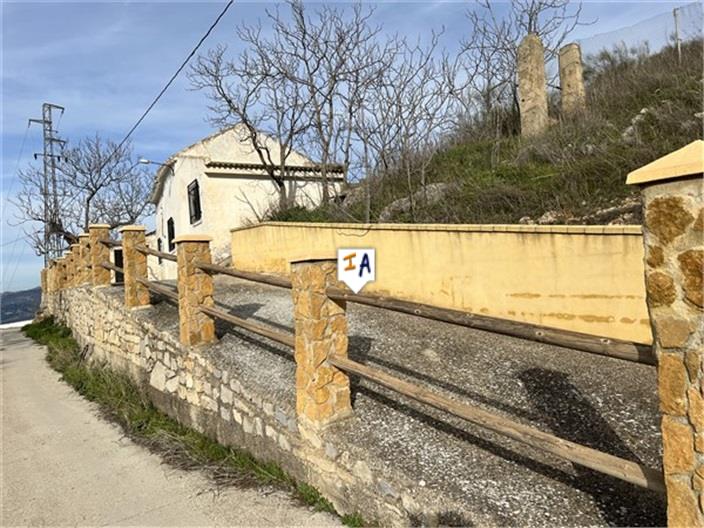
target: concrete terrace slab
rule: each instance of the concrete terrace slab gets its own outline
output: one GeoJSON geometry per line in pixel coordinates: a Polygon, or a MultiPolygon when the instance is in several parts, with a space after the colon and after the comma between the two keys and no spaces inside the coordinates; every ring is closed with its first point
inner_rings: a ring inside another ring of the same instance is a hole
{"type": "MultiPolygon", "coordinates": [[[[661,445],[655,371],[652,367],[366,307],[350,303],[350,357],[463,402],[470,403],[569,440],[660,469],[661,445]]],[[[353,378],[354,417],[332,426],[326,433],[329,443],[364,452],[367,459],[374,459],[376,471],[403,472],[410,487],[424,496],[435,495],[434,508],[448,512],[438,520],[449,525],[481,525],[490,524],[544,526],[622,525],[665,525],[665,497],[571,463],[474,426],[365,381],[353,378]]],[[[216,328],[222,339],[209,350],[215,360],[239,375],[243,386],[255,386],[268,392],[285,407],[294,407],[294,363],[290,349],[219,322],[216,328]]],[[[216,278],[216,305],[234,314],[292,332],[293,314],[290,291],[226,277],[216,278]]],[[[162,330],[178,334],[176,306],[164,300],[149,310],[134,312],[155,322],[162,330]]],[[[377,492],[395,495],[391,485],[377,492]]],[[[111,295],[121,296],[121,289],[112,289],[111,295]]]]}

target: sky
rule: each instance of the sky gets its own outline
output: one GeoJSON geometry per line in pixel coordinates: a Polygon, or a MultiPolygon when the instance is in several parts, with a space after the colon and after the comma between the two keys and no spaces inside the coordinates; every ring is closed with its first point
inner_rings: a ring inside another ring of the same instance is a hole
{"type": "MultiPolygon", "coordinates": [[[[40,118],[42,102],[51,102],[67,108],[58,123],[59,135],[70,143],[98,132],[103,136],[120,141],[222,10],[226,2],[54,2],[0,1],[2,25],[2,109],[0,270],[2,275],[0,291],[14,291],[38,286],[42,261],[22,238],[22,226],[16,226],[16,212],[8,200],[18,191],[17,170],[32,162],[32,154],[42,150],[41,131],[37,125],[27,126],[27,118],[40,118]]],[[[171,154],[215,131],[209,123],[206,94],[192,90],[183,73],[159,102],[132,137],[135,154],[156,161],[166,160],[171,154]]],[[[683,2],[584,2],[584,18],[595,23],[577,29],[573,35],[589,53],[620,39],[647,39],[664,43],[672,17],[672,10],[683,2]]],[[[463,14],[472,6],[468,1],[367,2],[376,8],[374,18],[387,32],[423,39],[434,29],[444,28],[443,44],[451,50],[469,30],[463,14]]],[[[235,2],[200,50],[226,43],[232,53],[240,50],[234,27],[261,20],[266,30],[265,9],[275,7],[273,2],[235,2]]]]}

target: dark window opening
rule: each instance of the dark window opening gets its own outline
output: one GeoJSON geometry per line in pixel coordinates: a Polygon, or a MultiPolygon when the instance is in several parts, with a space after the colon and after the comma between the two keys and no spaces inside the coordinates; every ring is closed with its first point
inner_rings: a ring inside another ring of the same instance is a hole
{"type": "MultiPolygon", "coordinates": [[[[160,238],[161,237],[157,238],[157,250],[161,252],[163,249],[162,239],[160,238]]],[[[161,264],[162,262],[162,258],[160,257],[158,257],[158,264],[161,264]]]]}
{"type": "Polygon", "coordinates": [[[167,231],[168,251],[175,251],[175,230],[174,221],[172,217],[167,220],[167,231]]]}
{"type": "Polygon", "coordinates": [[[195,180],[188,185],[188,200],[189,206],[190,220],[191,224],[192,224],[200,220],[202,215],[200,198],[199,187],[197,180],[195,180]]]}
{"type": "MultiPolygon", "coordinates": [[[[116,267],[124,268],[123,253],[122,249],[114,249],[114,263],[116,267]]],[[[124,283],[124,277],[123,273],[115,271],[115,283],[118,284],[124,283]]]]}

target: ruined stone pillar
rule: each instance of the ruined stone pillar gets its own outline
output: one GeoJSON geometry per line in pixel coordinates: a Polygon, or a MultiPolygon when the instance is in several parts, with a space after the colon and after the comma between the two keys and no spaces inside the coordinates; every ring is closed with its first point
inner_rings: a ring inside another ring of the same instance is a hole
{"type": "Polygon", "coordinates": [[[196,267],[196,263],[211,263],[210,245],[211,237],[204,235],[183,235],[175,239],[177,255],[180,340],[182,344],[192,346],[209,343],[216,340],[214,322],[212,317],[200,311],[199,306],[213,307],[213,280],[210,274],[196,267]]]}
{"type": "Polygon", "coordinates": [[[704,142],[700,140],[631,173],[627,181],[641,186],[644,208],[645,277],[648,306],[658,364],[658,389],[662,416],[663,462],[667,492],[668,525],[677,527],[704,526],[704,266],[704,142]]]}
{"type": "Polygon", "coordinates": [[[91,269],[91,281],[94,286],[110,286],[111,278],[110,270],[103,268],[101,264],[110,261],[110,248],[106,245],[100,242],[100,240],[109,239],[110,226],[106,224],[93,224],[89,226],[90,253],[91,269]]]}
{"type": "Polygon", "coordinates": [[[586,106],[586,99],[583,76],[583,70],[580,46],[576,43],[570,43],[560,49],[559,54],[559,70],[561,93],[561,107],[563,115],[570,116],[578,114],[584,111],[586,106]]]}
{"type": "Polygon", "coordinates": [[[291,263],[292,294],[294,306],[296,378],[296,408],[300,426],[311,425],[315,428],[319,428],[351,414],[350,383],[347,375],[326,361],[331,356],[347,357],[348,340],[346,310],[346,302],[330,300],[325,291],[329,287],[338,286],[335,260],[302,260],[291,263]]]}
{"type": "Polygon", "coordinates": [[[524,38],[518,49],[519,104],[521,123],[521,134],[525,137],[535,136],[546,130],[549,124],[543,45],[539,37],[531,33],[524,38]]]}
{"type": "Polygon", "coordinates": [[[147,279],[147,260],[145,255],[137,250],[136,246],[141,245],[145,245],[145,226],[132,225],[123,227],[119,230],[122,235],[123,265],[124,275],[125,306],[129,308],[136,308],[150,305],[150,298],[148,289],[144,285],[137,281],[137,279],[147,279]]]}
{"type": "Polygon", "coordinates": [[[79,268],[79,277],[78,284],[80,285],[91,282],[90,248],[89,237],[88,233],[79,234],[80,255],[79,268]]]}

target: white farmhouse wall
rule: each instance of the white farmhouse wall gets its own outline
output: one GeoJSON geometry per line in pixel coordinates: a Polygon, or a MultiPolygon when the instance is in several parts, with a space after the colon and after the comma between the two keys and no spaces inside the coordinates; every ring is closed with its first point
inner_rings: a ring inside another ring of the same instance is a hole
{"type": "MultiPolygon", "coordinates": [[[[261,175],[261,171],[238,171],[235,175],[231,169],[206,168],[206,162],[217,161],[258,164],[262,162],[256,153],[246,141],[239,140],[241,136],[236,127],[230,131],[210,137],[176,154],[172,170],[167,170],[163,187],[156,209],[156,237],[162,239],[162,250],[168,252],[167,222],[169,218],[174,218],[175,236],[190,234],[209,234],[213,239],[211,246],[215,263],[224,260],[230,255],[230,229],[259,222],[267,212],[278,205],[278,194],[276,186],[269,178],[261,175]],[[196,179],[199,185],[202,215],[200,220],[191,225],[188,201],[188,185],[196,179]]],[[[317,181],[287,181],[288,192],[295,192],[295,204],[313,208],[322,201],[322,184],[317,181]]],[[[152,260],[149,271],[159,280],[173,279],[177,276],[175,263],[164,260],[159,264],[152,260]]],[[[312,162],[294,151],[287,159],[287,165],[308,165],[312,162]]],[[[278,144],[270,139],[267,145],[271,151],[273,159],[278,159],[278,144]]],[[[335,193],[340,184],[330,185],[331,193],[335,193]]]]}

